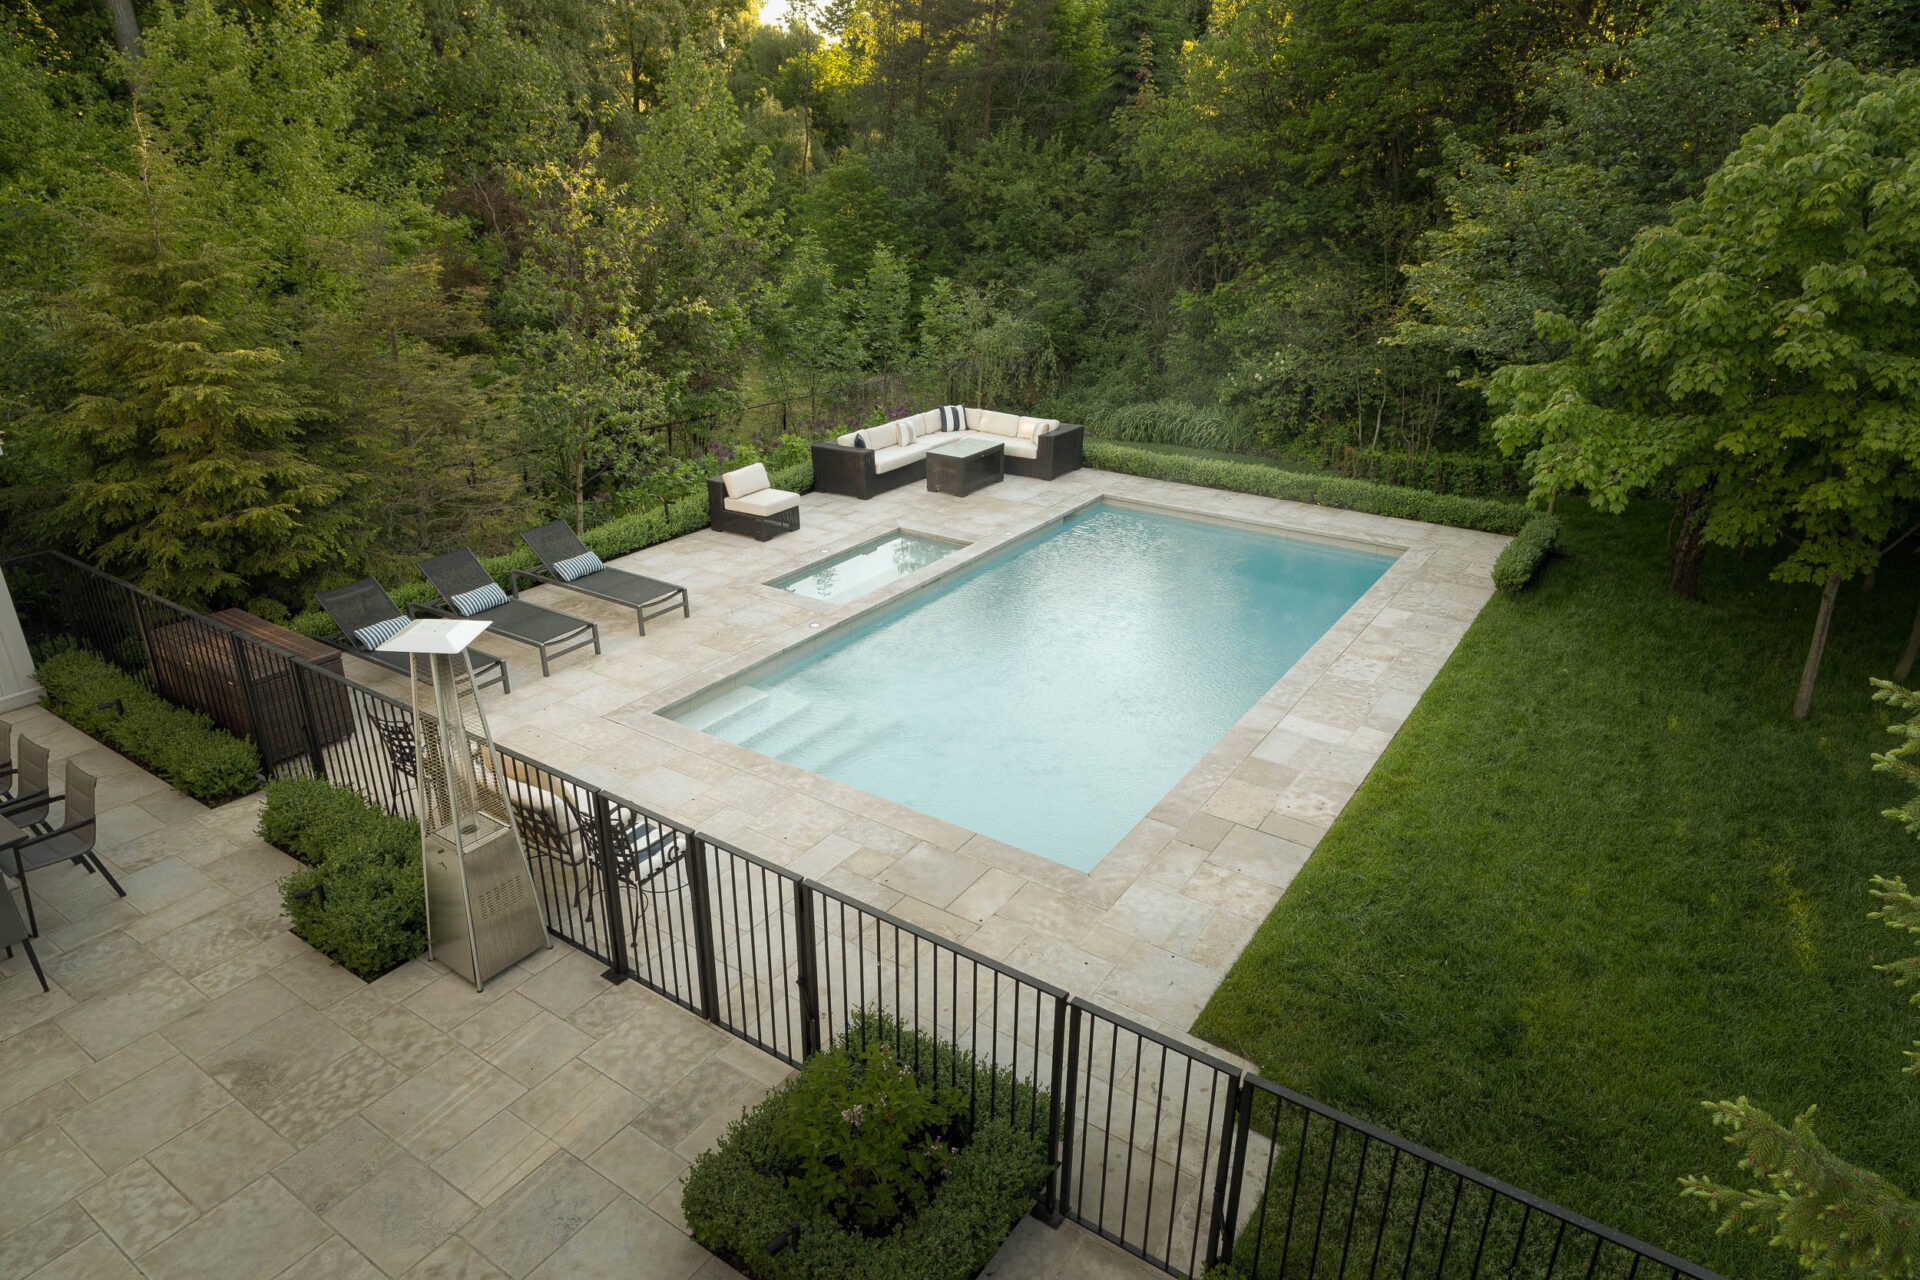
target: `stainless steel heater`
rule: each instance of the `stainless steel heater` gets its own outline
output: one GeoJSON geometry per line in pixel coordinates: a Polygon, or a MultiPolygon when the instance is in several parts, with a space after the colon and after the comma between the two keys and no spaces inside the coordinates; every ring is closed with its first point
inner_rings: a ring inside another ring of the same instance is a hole
{"type": "Polygon", "coordinates": [[[466,649],[491,624],[461,619],[417,619],[379,648],[409,654],[418,774],[417,804],[422,838],[429,954],[483,989],[487,980],[543,946],[551,947],[531,873],[503,787],[502,764],[487,725],[466,649]]]}

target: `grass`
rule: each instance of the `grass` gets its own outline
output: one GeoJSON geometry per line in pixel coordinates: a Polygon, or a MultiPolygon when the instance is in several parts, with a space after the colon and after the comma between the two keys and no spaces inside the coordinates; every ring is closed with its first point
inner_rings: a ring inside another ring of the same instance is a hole
{"type": "Polygon", "coordinates": [[[1737,1180],[1733,1154],[1709,1124],[1700,1100],[1747,1095],[1784,1118],[1815,1102],[1828,1145],[1911,1189],[1920,1187],[1920,1096],[1899,1070],[1920,1018],[1875,964],[1901,951],[1900,938],[1867,918],[1870,874],[1916,873],[1916,846],[1881,812],[1902,798],[1897,782],[1871,771],[1870,754],[1894,744],[1866,680],[1890,672],[1912,619],[1920,579],[1906,563],[1842,595],[1812,718],[1795,723],[1788,713],[1818,593],[1767,581],[1767,556],[1710,555],[1698,605],[1664,590],[1664,510],[1604,517],[1564,507],[1566,555],[1527,594],[1495,597],[1201,1015],[1196,1032],[1257,1062],[1263,1074],[1734,1278],[1799,1275],[1789,1258],[1750,1237],[1720,1237],[1706,1208],[1678,1197],[1676,1178],[1691,1171],[1737,1180]]]}

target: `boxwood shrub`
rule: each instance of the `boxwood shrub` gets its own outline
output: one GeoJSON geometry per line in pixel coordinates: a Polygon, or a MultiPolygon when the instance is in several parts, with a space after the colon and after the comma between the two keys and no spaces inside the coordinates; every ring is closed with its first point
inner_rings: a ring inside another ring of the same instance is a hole
{"type": "Polygon", "coordinates": [[[715,1149],[698,1157],[686,1176],[682,1205],[693,1238],[749,1275],[765,1280],[970,1280],[990,1261],[1020,1218],[1030,1210],[1049,1168],[1045,1147],[1047,1095],[878,1015],[868,1014],[832,1049],[809,1060],[793,1078],[733,1124],[715,1149]],[[899,1078],[911,1079],[917,1115],[938,1111],[949,1123],[909,1136],[864,1109],[899,1078]],[[892,1222],[874,1220],[873,1205],[912,1202],[918,1207],[892,1222]],[[864,1125],[873,1149],[837,1165],[832,1155],[858,1140],[864,1125]],[[930,1160],[938,1171],[920,1195],[893,1192],[923,1175],[930,1160]],[[828,1204],[838,1204],[850,1222],[835,1216],[828,1204]]]}
{"type": "Polygon", "coordinates": [[[1085,441],[1085,464],[1099,469],[1380,515],[1514,536],[1497,561],[1492,574],[1497,587],[1520,591],[1530,582],[1555,545],[1560,528],[1557,519],[1513,502],[1412,489],[1352,478],[1294,472],[1266,463],[1165,454],[1098,439],[1085,441]]]}
{"type": "Polygon", "coordinates": [[[136,678],[88,649],[68,648],[47,656],[36,669],[36,678],[46,692],[45,705],[56,714],[156,774],[185,794],[214,803],[259,789],[263,764],[252,744],[220,727],[204,714],[175,706],[153,692],[136,678]]]}
{"type": "Polygon", "coordinates": [[[427,941],[418,824],[386,814],[354,791],[315,779],[283,779],[270,782],[259,828],[262,838],[308,864],[281,882],[282,900],[298,936],[354,973],[370,980],[423,953],[427,941]]]}
{"type": "MultiPolygon", "coordinates": [[[[709,519],[704,485],[693,496],[674,502],[669,510],[652,510],[621,516],[587,529],[581,539],[589,549],[608,560],[708,527],[709,519]]],[[[517,545],[511,552],[482,558],[483,567],[504,587],[512,570],[536,568],[537,562],[525,545],[517,545]]],[[[413,579],[386,583],[393,600],[404,608],[412,603],[438,603],[438,593],[423,580],[413,579]]],[[[811,458],[793,466],[769,471],[772,486],[804,493],[812,489],[811,458]]],[[[313,636],[325,636],[336,630],[324,611],[316,609],[296,615],[287,625],[294,631],[313,636]]]]}

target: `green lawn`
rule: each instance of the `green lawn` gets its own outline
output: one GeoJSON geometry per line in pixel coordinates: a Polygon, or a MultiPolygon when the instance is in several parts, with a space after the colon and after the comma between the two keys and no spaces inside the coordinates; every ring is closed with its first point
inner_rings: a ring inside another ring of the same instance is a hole
{"type": "Polygon", "coordinates": [[[1528,593],[1495,598],[1199,1018],[1196,1032],[1255,1061],[1268,1076],[1736,1278],[1798,1275],[1787,1259],[1748,1239],[1717,1237],[1705,1207],[1676,1195],[1681,1173],[1735,1174],[1732,1154],[1710,1126],[1699,1099],[1746,1094],[1783,1116],[1818,1102],[1823,1135],[1839,1152],[1920,1188],[1920,1093],[1899,1069],[1920,1025],[1903,992],[1868,967],[1903,944],[1866,916],[1871,873],[1920,873],[1920,851],[1882,811],[1900,798],[1896,783],[1870,771],[1869,753],[1893,745],[1866,679],[1891,670],[1920,595],[1920,578],[1903,562],[1869,594],[1854,585],[1843,594],[1812,719],[1796,724],[1788,714],[1818,592],[1768,583],[1768,557],[1710,556],[1700,605],[1664,590],[1664,510],[1608,517],[1565,510],[1567,552],[1528,593]]]}

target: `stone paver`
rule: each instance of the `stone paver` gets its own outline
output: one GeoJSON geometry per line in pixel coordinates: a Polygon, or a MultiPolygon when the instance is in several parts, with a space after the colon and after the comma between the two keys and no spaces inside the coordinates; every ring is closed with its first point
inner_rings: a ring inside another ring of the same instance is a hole
{"type": "MultiPolygon", "coordinates": [[[[704,531],[618,562],[692,589],[694,616],[657,619],[643,640],[620,610],[547,587],[531,597],[600,621],[606,653],[565,657],[546,680],[512,648],[515,693],[486,695],[494,730],[504,743],[1178,1036],[1382,752],[1491,593],[1487,572],[1503,538],[1088,471],[1048,484],[1016,478],[961,500],[908,487],[869,502],[809,494],[800,532],[764,544],[704,531]],[[1405,550],[1393,567],[1090,873],[1086,874],[664,720],[656,711],[897,595],[899,585],[836,606],[765,587],[768,579],[900,526],[971,543],[932,572],[948,572],[1101,495],[1405,550]]],[[[258,798],[208,811],[43,711],[9,716],[62,760],[79,755],[102,776],[101,849],[129,890],[123,901],[74,867],[35,873],[42,955],[55,990],[41,994],[22,955],[0,963],[0,1275],[460,1276],[599,1275],[644,1250],[652,1277],[731,1275],[686,1239],[677,1186],[686,1162],[783,1072],[779,1064],[634,985],[610,989],[591,959],[561,946],[498,976],[483,994],[426,960],[365,985],[287,934],[273,883],[295,864],[253,836],[258,798]]],[[[1148,1274],[1143,1265],[1080,1231],[1025,1223],[990,1275],[1061,1276],[1148,1274]]],[[[350,675],[381,685],[379,670],[349,661],[350,675]]]]}
{"type": "MultiPolygon", "coordinates": [[[[764,543],[705,530],[619,559],[619,566],[690,587],[693,616],[659,618],[640,638],[628,612],[555,587],[533,588],[528,598],[600,623],[604,654],[569,654],[545,680],[514,645],[495,646],[513,666],[514,692],[485,694],[492,728],[502,743],[1008,963],[1018,954],[1034,973],[1167,1034],[1180,1035],[1334,819],[1492,593],[1489,571],[1505,537],[1083,469],[1051,482],[1016,477],[961,499],[909,485],[866,502],[820,493],[805,497],[801,530],[764,543]],[[1005,544],[1102,496],[1401,552],[1395,564],[1090,873],[1086,874],[664,719],[655,712],[1005,544]],[[839,604],[800,598],[766,582],[859,542],[902,527],[971,544],[908,580],[839,604]],[[1094,977],[1081,957],[1114,950],[1116,936],[1134,941],[1132,965],[1094,977]],[[1165,964],[1168,981],[1143,980],[1153,963],[1165,964]]],[[[402,682],[351,659],[350,674],[404,696],[402,682]]]]}
{"type": "MultiPolygon", "coordinates": [[[[9,716],[62,760],[81,751],[103,772],[103,856],[119,871],[118,836],[145,865],[127,877],[129,898],[101,900],[70,865],[34,873],[44,932],[39,947],[53,991],[42,994],[21,952],[0,965],[0,1276],[356,1280],[364,1277],[641,1276],[671,1280],[739,1278],[689,1239],[677,1208],[681,1174],[728,1120],[788,1074],[785,1066],[633,984],[608,986],[598,961],[560,945],[497,977],[483,994],[428,960],[414,962],[370,985],[336,969],[287,933],[284,917],[240,905],[259,890],[250,877],[201,883],[190,860],[214,846],[288,873],[295,863],[251,837],[258,798],[210,811],[150,785],[147,776],[37,708],[9,716]],[[232,983],[202,961],[214,937],[227,962],[249,961],[257,970],[232,983]]],[[[1073,1227],[1036,1242],[1080,1267],[1073,1227]]],[[[1021,1274],[1056,1274],[1042,1261],[1021,1274]]]]}

